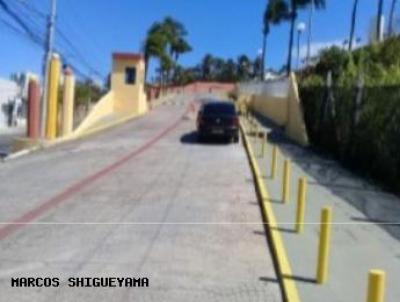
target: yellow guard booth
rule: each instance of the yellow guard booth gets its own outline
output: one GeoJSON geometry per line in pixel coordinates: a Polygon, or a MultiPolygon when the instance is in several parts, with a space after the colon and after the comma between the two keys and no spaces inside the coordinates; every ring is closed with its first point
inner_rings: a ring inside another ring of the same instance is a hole
{"type": "Polygon", "coordinates": [[[127,53],[114,53],[112,56],[113,60],[112,65],[112,70],[110,78],[110,91],[99,100],[89,114],[74,132],[73,135],[78,136],[87,132],[91,132],[95,128],[105,128],[110,125],[144,114],[148,111],[147,98],[145,92],[145,81],[144,77],[145,69],[145,64],[143,54],[127,53]]]}
{"type": "Polygon", "coordinates": [[[113,53],[113,65],[111,77],[111,89],[114,94],[114,108],[115,112],[134,113],[140,114],[147,111],[147,104],[146,95],[144,89],[144,81],[145,65],[143,56],[141,54],[125,53],[113,53]]]}

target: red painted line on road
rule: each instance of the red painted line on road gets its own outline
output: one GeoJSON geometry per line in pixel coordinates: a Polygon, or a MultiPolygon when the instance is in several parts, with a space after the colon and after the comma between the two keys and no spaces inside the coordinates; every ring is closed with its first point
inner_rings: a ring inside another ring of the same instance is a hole
{"type": "MultiPolygon", "coordinates": [[[[151,147],[178,126],[182,120],[182,116],[179,119],[167,128],[140,147],[132,152],[126,155],[110,165],[91,175],[68,187],[63,191],[56,195],[37,207],[24,214],[0,228],[0,240],[4,239],[29,223],[43,215],[43,214],[56,207],[67,200],[72,196],[97,180],[116,170],[128,161],[144,152],[151,147]]],[[[190,109],[189,107],[184,114],[185,115],[190,109]]]]}

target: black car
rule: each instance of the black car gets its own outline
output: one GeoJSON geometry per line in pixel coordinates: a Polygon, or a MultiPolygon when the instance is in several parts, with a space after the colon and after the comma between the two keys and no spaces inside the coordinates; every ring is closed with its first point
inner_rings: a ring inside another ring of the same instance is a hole
{"type": "Polygon", "coordinates": [[[200,141],[210,137],[225,138],[233,140],[236,144],[239,140],[239,118],[234,105],[231,103],[219,101],[211,101],[203,104],[200,109],[198,115],[197,122],[198,138],[200,141]]]}

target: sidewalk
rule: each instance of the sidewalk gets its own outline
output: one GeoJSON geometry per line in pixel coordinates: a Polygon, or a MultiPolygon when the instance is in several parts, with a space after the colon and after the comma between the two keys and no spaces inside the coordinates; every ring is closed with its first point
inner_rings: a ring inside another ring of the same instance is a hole
{"type": "Polygon", "coordinates": [[[5,156],[10,153],[11,153],[12,142],[14,138],[18,137],[23,135],[26,128],[27,127],[24,126],[20,127],[0,128],[0,158],[5,156]]]}
{"type": "MultiPolygon", "coordinates": [[[[302,302],[331,302],[345,301],[349,302],[366,301],[368,271],[372,269],[380,269],[386,271],[386,302],[400,302],[400,288],[398,282],[400,278],[400,224],[395,224],[400,222],[400,199],[379,189],[366,181],[350,173],[333,160],[321,157],[306,149],[295,145],[284,139],[281,133],[273,128],[268,122],[259,120],[260,130],[268,132],[268,142],[265,149],[265,155],[261,156],[261,139],[248,136],[269,193],[271,206],[278,222],[279,229],[292,271],[293,276],[285,276],[295,281],[302,302]],[[333,208],[333,219],[328,282],[322,286],[315,283],[319,232],[320,211],[325,205],[333,208]],[[303,234],[294,233],[294,223],[296,212],[298,179],[304,175],[308,181],[305,222],[303,234]],[[283,163],[285,158],[292,160],[291,170],[290,199],[286,204],[282,204],[282,189],[283,163]],[[277,172],[275,179],[271,179],[272,145],[279,146],[277,172]]],[[[244,127],[249,130],[248,123],[243,119],[244,127]]]]}

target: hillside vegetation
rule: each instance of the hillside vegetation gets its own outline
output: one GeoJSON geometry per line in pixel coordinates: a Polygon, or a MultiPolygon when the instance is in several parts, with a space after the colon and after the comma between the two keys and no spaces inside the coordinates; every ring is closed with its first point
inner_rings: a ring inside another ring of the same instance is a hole
{"type": "Polygon", "coordinates": [[[322,52],[318,64],[299,75],[300,79],[300,91],[308,132],[313,146],[331,154],[348,166],[363,174],[376,180],[399,194],[400,191],[400,38],[392,38],[379,45],[373,45],[355,50],[351,54],[339,48],[332,48],[322,52]],[[327,81],[328,71],[332,76],[332,86],[328,88],[327,81]]]}

